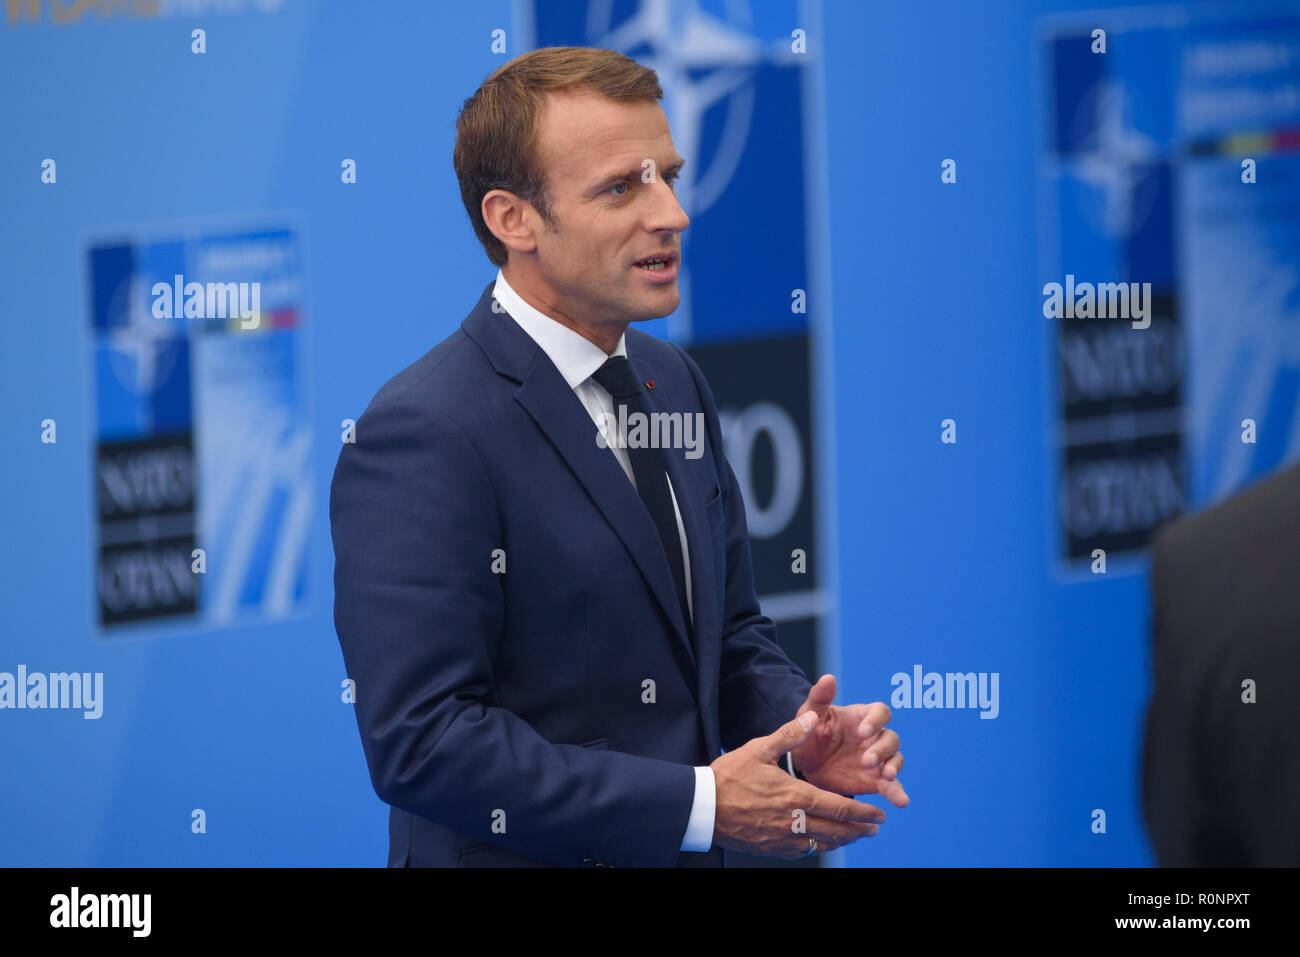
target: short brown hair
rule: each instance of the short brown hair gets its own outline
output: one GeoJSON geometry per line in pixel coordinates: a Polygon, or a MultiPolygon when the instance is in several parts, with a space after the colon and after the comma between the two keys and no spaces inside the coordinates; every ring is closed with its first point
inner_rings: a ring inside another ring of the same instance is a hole
{"type": "Polygon", "coordinates": [[[494,265],[505,265],[507,248],[487,229],[480,206],[487,191],[505,189],[532,204],[547,225],[554,225],[545,176],[535,154],[535,140],[546,93],[553,91],[586,89],[617,101],[658,100],[663,96],[655,71],[611,50],[581,47],[544,47],[517,57],[497,69],[463,105],[457,121],[457,133],[453,157],[461,194],[474,230],[494,265]]]}

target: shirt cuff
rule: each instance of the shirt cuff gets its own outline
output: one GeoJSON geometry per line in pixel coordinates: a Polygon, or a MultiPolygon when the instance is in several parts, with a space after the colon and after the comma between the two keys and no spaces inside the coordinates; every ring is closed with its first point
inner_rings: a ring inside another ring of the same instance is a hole
{"type": "Polygon", "coordinates": [[[789,774],[801,780],[807,780],[798,768],[794,766],[791,752],[787,752],[784,757],[784,765],[789,774]]]}
{"type": "Polygon", "coordinates": [[[684,852],[707,852],[712,848],[716,808],[716,781],[711,767],[705,766],[695,766],[695,791],[692,808],[680,850],[684,852]]]}

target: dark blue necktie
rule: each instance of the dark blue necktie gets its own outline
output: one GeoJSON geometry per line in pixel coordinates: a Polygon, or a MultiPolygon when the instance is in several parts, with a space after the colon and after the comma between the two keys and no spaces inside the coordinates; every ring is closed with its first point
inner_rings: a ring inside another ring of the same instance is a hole
{"type": "MultiPolygon", "coordinates": [[[[629,447],[627,449],[635,480],[636,488],[657,530],[673,579],[683,620],[689,635],[691,631],[691,620],[687,601],[682,548],[666,472],[667,463],[664,451],[656,447],[629,447]]],[[[626,357],[616,356],[610,358],[592,375],[593,379],[608,391],[615,403],[615,414],[619,416],[619,406],[626,406],[628,422],[632,421],[632,413],[641,413],[645,418],[647,436],[651,435],[644,395],[626,357]]],[[[611,444],[618,439],[611,437],[611,444]]]]}

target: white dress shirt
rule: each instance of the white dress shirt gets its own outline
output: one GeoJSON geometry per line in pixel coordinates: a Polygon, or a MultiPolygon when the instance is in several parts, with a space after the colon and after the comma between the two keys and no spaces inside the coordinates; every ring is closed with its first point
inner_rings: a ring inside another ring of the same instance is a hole
{"type": "MultiPolygon", "coordinates": [[[[572,389],[604,436],[607,445],[634,486],[635,480],[627,448],[609,433],[607,426],[615,412],[612,397],[592,376],[610,357],[601,348],[524,301],[511,287],[499,269],[493,292],[500,305],[546,354],[572,389]]],[[[716,784],[711,767],[695,767],[695,792],[691,813],[681,847],[681,851],[706,852],[711,848],[716,807],[716,784]]],[[[693,625],[690,555],[684,527],[671,482],[668,478],[682,552],[687,602],[693,625]]],[[[626,356],[625,337],[621,335],[613,355],[626,356]]]]}

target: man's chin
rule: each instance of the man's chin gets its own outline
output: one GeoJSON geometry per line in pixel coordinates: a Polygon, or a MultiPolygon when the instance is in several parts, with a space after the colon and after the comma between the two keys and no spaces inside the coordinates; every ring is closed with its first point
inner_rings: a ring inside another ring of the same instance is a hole
{"type": "Polygon", "coordinates": [[[680,295],[675,283],[670,287],[666,287],[662,297],[656,301],[638,303],[639,308],[635,311],[630,321],[635,322],[646,321],[667,316],[676,311],[680,304],[680,295]],[[671,289],[671,295],[667,292],[671,289]]]}

